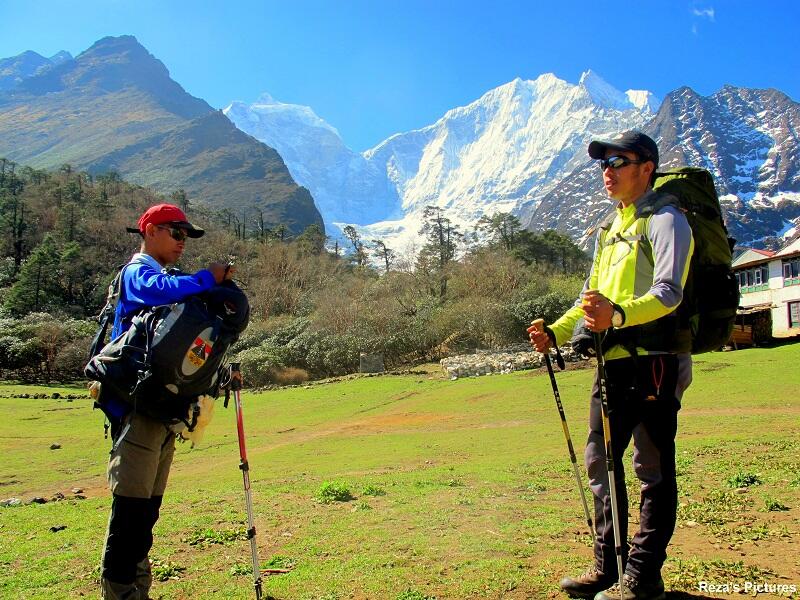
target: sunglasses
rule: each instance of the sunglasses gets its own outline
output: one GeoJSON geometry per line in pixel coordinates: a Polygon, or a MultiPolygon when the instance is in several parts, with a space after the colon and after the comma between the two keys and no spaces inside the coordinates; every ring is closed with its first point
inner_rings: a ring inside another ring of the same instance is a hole
{"type": "Polygon", "coordinates": [[[622,168],[630,164],[642,164],[648,161],[630,159],[624,156],[612,156],[606,159],[602,159],[599,161],[602,171],[606,170],[607,168],[618,169],[622,168]]]}
{"type": "Polygon", "coordinates": [[[184,229],[177,227],[161,225],[156,226],[160,229],[169,231],[171,237],[175,240],[180,242],[185,241],[188,236],[187,232],[184,229]]]}

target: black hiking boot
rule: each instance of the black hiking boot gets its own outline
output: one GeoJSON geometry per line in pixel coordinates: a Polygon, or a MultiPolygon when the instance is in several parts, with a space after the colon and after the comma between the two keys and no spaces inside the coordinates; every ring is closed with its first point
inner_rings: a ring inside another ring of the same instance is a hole
{"type": "Polygon", "coordinates": [[[594,598],[597,593],[607,589],[613,585],[617,580],[616,575],[611,575],[605,574],[599,571],[596,566],[592,566],[584,573],[576,577],[566,577],[560,581],[560,586],[570,597],[577,598],[594,598]]]}
{"type": "Polygon", "coordinates": [[[659,576],[657,579],[648,581],[637,579],[625,573],[621,591],[618,582],[608,589],[599,593],[595,596],[594,600],[665,600],[666,597],[663,579],[659,576]]]}

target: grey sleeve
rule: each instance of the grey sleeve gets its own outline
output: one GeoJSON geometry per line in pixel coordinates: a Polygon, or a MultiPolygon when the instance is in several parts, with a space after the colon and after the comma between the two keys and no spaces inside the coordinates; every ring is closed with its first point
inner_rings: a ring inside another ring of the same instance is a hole
{"type": "Polygon", "coordinates": [[[652,247],[654,263],[653,282],[649,292],[668,308],[674,308],[681,302],[683,295],[683,284],[689,265],[694,246],[691,229],[684,214],[675,207],[667,206],[652,216],[649,222],[647,235],[652,247]]]}

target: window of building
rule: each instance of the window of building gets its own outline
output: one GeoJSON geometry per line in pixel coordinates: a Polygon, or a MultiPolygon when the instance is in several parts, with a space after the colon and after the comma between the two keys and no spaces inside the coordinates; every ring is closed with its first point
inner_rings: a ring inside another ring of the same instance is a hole
{"type": "Polygon", "coordinates": [[[788,303],[789,317],[789,328],[795,328],[800,327],[800,302],[797,301],[788,303]]]}
{"type": "Polygon", "coordinates": [[[783,268],[783,272],[784,286],[791,285],[800,284],[800,257],[784,260],[782,264],[783,268]]]}
{"type": "Polygon", "coordinates": [[[759,291],[768,289],[769,276],[767,264],[739,271],[736,274],[741,293],[759,291]]]}

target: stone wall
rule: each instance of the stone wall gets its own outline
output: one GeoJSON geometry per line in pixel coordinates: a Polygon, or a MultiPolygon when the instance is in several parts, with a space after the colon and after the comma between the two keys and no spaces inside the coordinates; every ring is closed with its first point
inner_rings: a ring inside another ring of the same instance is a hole
{"type": "MultiPolygon", "coordinates": [[[[534,350],[527,344],[521,344],[498,351],[486,351],[480,350],[470,354],[459,355],[445,358],[439,362],[451,380],[466,377],[494,374],[510,373],[515,371],[539,368],[544,365],[544,355],[534,350]]],[[[574,362],[582,360],[569,346],[560,348],[565,361],[574,362]]],[[[553,352],[552,361],[555,365],[555,353],[553,352]]]]}

